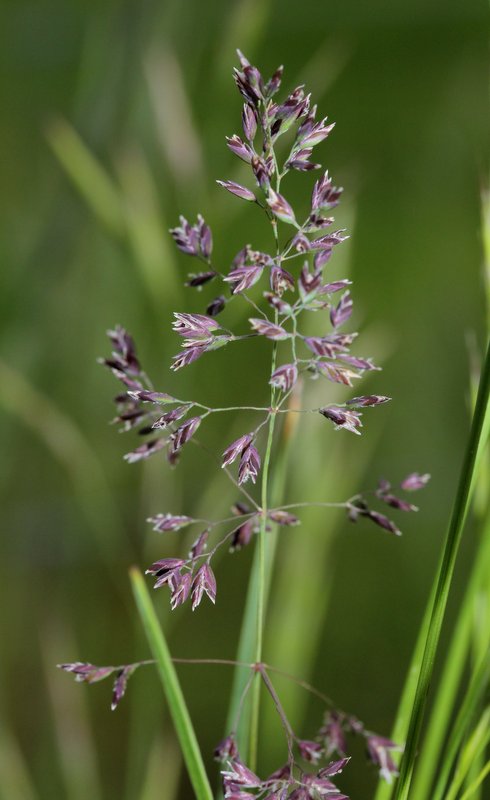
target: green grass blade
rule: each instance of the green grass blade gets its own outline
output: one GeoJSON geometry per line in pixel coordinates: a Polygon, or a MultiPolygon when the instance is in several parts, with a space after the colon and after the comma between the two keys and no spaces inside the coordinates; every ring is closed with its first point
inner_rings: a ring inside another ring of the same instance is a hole
{"type": "MultiPolygon", "coordinates": [[[[430,719],[418,761],[413,790],[415,796],[419,798],[428,797],[441,752],[449,721],[465,666],[470,646],[471,620],[475,598],[483,585],[487,585],[490,574],[490,515],[485,521],[472,571],[459,612],[440,680],[430,719]]],[[[391,737],[395,742],[404,742],[407,736],[408,724],[413,703],[436,587],[434,583],[425,612],[404,687],[391,737]]],[[[470,498],[479,491],[481,509],[486,508],[488,490],[486,478],[488,463],[483,457],[490,434],[490,409],[486,409],[470,492],[470,498]]],[[[389,784],[380,780],[374,800],[390,800],[393,790],[389,784]]],[[[478,386],[478,378],[474,382],[474,396],[475,402],[478,386]]]]}
{"type": "Polygon", "coordinates": [[[473,674],[471,682],[456,719],[444,753],[444,758],[438,773],[438,777],[435,790],[431,795],[431,800],[446,800],[451,796],[454,800],[455,794],[449,794],[447,790],[449,779],[459,751],[477,710],[479,703],[483,697],[490,677],[490,667],[489,652],[487,651],[477,671],[473,674]]]}
{"type": "Polygon", "coordinates": [[[213,795],[205,769],[202,757],[192,723],[172,660],[160,625],[141,572],[136,568],[131,568],[130,575],[133,591],[137,606],[152,653],[157,663],[157,670],[160,677],[169,708],[176,730],[191,783],[195,793],[196,800],[213,800],[213,795]]]}
{"type": "Polygon", "coordinates": [[[408,800],[425,709],[426,701],[432,676],[439,639],[458,550],[462,534],[476,462],[490,391],[490,345],[487,352],[481,376],[475,410],[451,519],[440,566],[436,579],[436,589],[424,646],[424,650],[419,672],[405,750],[401,764],[400,776],[395,791],[394,800],[408,800]]]}
{"type": "Polygon", "coordinates": [[[471,768],[475,762],[483,754],[490,739],[490,708],[487,708],[484,712],[476,727],[470,736],[460,755],[453,779],[443,800],[456,800],[466,777],[467,777],[471,768]]]}
{"type": "MultiPolygon", "coordinates": [[[[476,554],[473,568],[460,609],[436,695],[420,756],[414,783],[414,796],[422,798],[429,796],[431,786],[437,767],[452,710],[456,701],[458,689],[462,679],[471,643],[471,621],[475,600],[484,581],[488,583],[490,576],[490,517],[483,530],[478,550],[476,554]]],[[[384,800],[377,796],[375,800],[384,800]]]]}
{"type": "MultiPolygon", "coordinates": [[[[394,725],[391,734],[391,739],[397,743],[405,742],[409,725],[411,713],[413,707],[423,656],[425,643],[429,628],[430,617],[435,595],[435,585],[434,585],[424,614],[403,689],[394,725]]],[[[393,793],[393,786],[380,778],[374,800],[389,800],[393,793]]],[[[397,758],[395,753],[392,758],[397,758]]]]}
{"type": "Polygon", "coordinates": [[[469,800],[474,797],[475,794],[479,789],[484,780],[490,772],[490,761],[488,761],[475,780],[468,788],[461,797],[460,800],[469,800]]]}

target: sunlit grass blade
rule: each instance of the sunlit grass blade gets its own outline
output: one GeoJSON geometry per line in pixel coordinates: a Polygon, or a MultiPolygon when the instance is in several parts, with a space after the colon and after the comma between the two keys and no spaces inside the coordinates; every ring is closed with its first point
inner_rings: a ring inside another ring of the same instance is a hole
{"type": "MultiPolygon", "coordinates": [[[[454,776],[447,790],[442,787],[438,794],[437,787],[435,797],[444,797],[444,800],[456,800],[464,781],[476,759],[478,759],[485,750],[490,738],[490,708],[487,708],[483,714],[478,724],[475,729],[469,737],[466,745],[462,748],[455,772],[454,776]]],[[[441,772],[441,785],[443,781],[443,776],[441,772]]]]}
{"type": "Polygon", "coordinates": [[[456,559],[464,524],[475,467],[476,459],[487,409],[490,389],[490,347],[489,345],[482,371],[474,415],[452,515],[440,565],[435,582],[436,587],[429,622],[411,715],[405,751],[402,758],[400,773],[394,796],[395,800],[408,800],[417,753],[427,697],[432,676],[438,644],[456,559]]]}
{"type": "Polygon", "coordinates": [[[213,795],[205,769],[202,757],[192,723],[174,666],[171,659],[167,644],[142,574],[137,568],[131,568],[130,575],[133,591],[137,606],[156,665],[181,747],[183,756],[194,791],[197,800],[213,800],[213,795]]]}
{"type": "MultiPolygon", "coordinates": [[[[489,652],[487,651],[477,671],[473,674],[471,682],[451,731],[444,753],[444,757],[438,772],[435,790],[430,793],[431,800],[449,800],[448,785],[451,773],[456,761],[458,753],[475,717],[479,702],[481,701],[487,688],[490,675],[490,667],[489,652]]],[[[463,773],[461,780],[462,781],[466,773],[463,773]]],[[[473,740],[478,741],[478,736],[473,740]]]]}
{"type": "Polygon", "coordinates": [[[417,768],[414,783],[414,793],[421,798],[428,797],[433,778],[436,771],[451,715],[470,652],[471,640],[471,626],[474,604],[482,583],[490,581],[490,517],[482,532],[480,544],[476,554],[473,569],[461,605],[438,686],[417,768]]]}
{"type": "Polygon", "coordinates": [[[118,189],[110,177],[73,127],[66,121],[61,118],[57,118],[48,126],[46,134],[49,144],[62,167],[99,220],[114,234],[120,236],[124,231],[124,216],[121,205],[118,189]]]}
{"type": "Polygon", "coordinates": [[[459,800],[474,800],[476,792],[480,789],[482,784],[485,779],[490,773],[490,762],[489,760],[476,778],[464,793],[459,800]]]}
{"type": "MultiPolygon", "coordinates": [[[[480,591],[475,598],[473,618],[471,647],[472,653],[472,665],[475,666],[479,663],[484,654],[484,650],[490,648],[490,580],[487,578],[484,591],[480,591]]],[[[486,758],[486,754],[483,748],[471,761],[463,781],[462,789],[466,788],[472,784],[480,773],[484,766],[486,758]]],[[[475,788],[475,800],[481,800],[481,795],[482,787],[475,788]]]]}
{"type": "MultiPolygon", "coordinates": [[[[469,655],[474,601],[482,584],[487,585],[490,574],[490,517],[487,517],[464,596],[449,646],[424,739],[423,747],[419,756],[413,789],[415,796],[422,798],[428,797],[441,752],[460,683],[469,655]]],[[[401,742],[405,741],[425,641],[436,587],[434,583],[426,609],[404,688],[392,734],[392,740],[401,742]]],[[[470,500],[474,495],[475,505],[484,515],[488,500],[488,485],[486,479],[488,472],[488,458],[484,458],[490,432],[490,411],[487,407],[478,448],[470,493],[470,500]]],[[[391,787],[380,781],[374,800],[388,800],[392,792],[391,787]]],[[[472,381],[473,407],[476,401],[478,386],[478,375],[472,381]]]]}

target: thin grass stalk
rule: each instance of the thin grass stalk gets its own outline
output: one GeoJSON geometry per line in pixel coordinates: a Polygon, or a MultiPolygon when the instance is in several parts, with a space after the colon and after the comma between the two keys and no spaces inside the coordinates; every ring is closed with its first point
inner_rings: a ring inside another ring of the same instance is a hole
{"type": "MultiPolygon", "coordinates": [[[[305,548],[305,540],[291,535],[282,541],[268,621],[267,650],[266,660],[272,664],[288,664],[287,671],[308,681],[315,663],[317,646],[326,628],[326,620],[330,604],[333,582],[330,578],[331,562],[329,555],[337,536],[338,527],[345,518],[345,509],[332,509],[328,519],[328,528],[322,536],[315,536],[314,546],[305,548]],[[295,569],[299,569],[301,574],[308,575],[308,581],[300,583],[291,582],[291,575],[295,569]],[[289,625],[283,625],[286,618],[289,625]]],[[[366,468],[367,460],[372,453],[374,438],[370,440],[370,446],[365,445],[350,470],[346,468],[342,442],[334,438],[330,454],[330,466],[324,469],[314,455],[314,443],[312,439],[306,440],[304,430],[300,436],[306,450],[310,447],[310,456],[300,473],[291,476],[292,492],[304,497],[305,492],[320,493],[325,485],[333,486],[340,497],[353,494],[354,488],[366,468]]],[[[283,703],[287,697],[288,717],[293,729],[300,729],[309,700],[308,693],[299,692],[292,683],[285,686],[282,693],[283,703]]],[[[276,724],[276,715],[272,707],[262,722],[262,734],[269,742],[276,724]]],[[[318,510],[312,509],[303,514],[303,529],[318,532],[318,510]]]]}
{"type": "MultiPolygon", "coordinates": [[[[269,419],[267,439],[262,477],[261,496],[262,515],[258,540],[258,587],[256,633],[256,642],[254,658],[255,663],[261,663],[263,656],[263,641],[266,606],[266,597],[268,593],[266,586],[267,575],[266,562],[267,513],[269,498],[269,472],[276,418],[276,414],[272,413],[269,419]]],[[[252,771],[256,769],[257,759],[260,713],[260,698],[262,682],[258,674],[252,686],[252,701],[250,727],[249,761],[252,771]]],[[[274,343],[272,356],[271,373],[274,372],[276,363],[277,345],[274,343]]],[[[275,391],[272,387],[270,399],[270,407],[274,408],[275,391]]]]}
{"type": "Polygon", "coordinates": [[[143,626],[153,655],[156,661],[157,668],[182,751],[183,756],[195,794],[196,800],[213,800],[213,795],[206,772],[200,750],[191,720],[174,666],[172,662],[166,641],[141,572],[136,568],[131,568],[130,575],[134,595],[143,626]]]}
{"type": "MultiPolygon", "coordinates": [[[[260,573],[260,550],[256,548],[250,575],[237,652],[236,660],[241,663],[251,663],[254,659],[257,612],[258,585],[260,573]]],[[[288,455],[292,444],[294,431],[297,421],[294,414],[288,415],[282,431],[281,441],[271,481],[271,493],[274,505],[280,505],[286,482],[288,455]]],[[[265,613],[267,608],[269,592],[277,542],[277,530],[275,526],[265,537],[265,572],[263,600],[265,613]]],[[[247,671],[236,667],[226,724],[226,731],[231,730],[235,721],[241,696],[248,678],[247,671]]],[[[241,716],[241,722],[237,735],[239,750],[246,762],[250,740],[250,706],[245,704],[241,716]]]]}
{"type": "Polygon", "coordinates": [[[439,571],[436,580],[436,590],[430,617],[418,679],[405,750],[401,763],[400,775],[395,791],[394,800],[408,800],[425,710],[426,701],[433,672],[436,654],[460,541],[474,474],[477,454],[488,404],[490,388],[490,346],[488,346],[481,376],[475,410],[451,519],[439,571]]]}

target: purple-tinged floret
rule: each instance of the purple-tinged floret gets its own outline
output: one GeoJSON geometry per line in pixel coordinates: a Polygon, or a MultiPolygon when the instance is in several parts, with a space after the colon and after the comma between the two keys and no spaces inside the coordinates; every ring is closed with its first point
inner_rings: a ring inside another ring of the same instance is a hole
{"type": "Polygon", "coordinates": [[[255,202],[256,200],[255,194],[250,190],[242,185],[232,181],[225,181],[217,180],[216,182],[232,194],[240,198],[251,202],[255,202]]]}
{"type": "Polygon", "coordinates": [[[324,408],[320,409],[320,413],[335,424],[337,430],[343,428],[357,434],[360,434],[359,428],[363,426],[360,417],[360,412],[353,411],[335,406],[329,406],[324,408]]]}
{"type": "Polygon", "coordinates": [[[238,484],[241,485],[250,479],[254,484],[256,481],[261,462],[259,454],[256,448],[251,444],[243,451],[241,458],[238,475],[238,484]]]}
{"type": "Polygon", "coordinates": [[[214,605],[216,596],[216,580],[213,572],[209,564],[205,564],[200,567],[195,576],[192,583],[192,611],[200,604],[205,593],[214,605]]]}
{"type": "Polygon", "coordinates": [[[256,332],[274,341],[289,339],[289,334],[279,325],[274,324],[267,320],[259,318],[251,318],[249,321],[256,332]]]}
{"type": "Polygon", "coordinates": [[[184,515],[160,514],[147,518],[147,522],[153,525],[153,530],[159,533],[179,530],[184,527],[187,526],[193,522],[192,518],[184,515]]]}
{"type": "Polygon", "coordinates": [[[425,487],[429,481],[431,476],[427,472],[426,474],[412,473],[403,480],[401,484],[401,488],[406,491],[413,491],[421,489],[425,487]]]}
{"type": "Polygon", "coordinates": [[[343,325],[351,316],[353,305],[351,296],[349,291],[346,291],[342,296],[337,306],[331,309],[330,318],[333,328],[337,328],[343,325]]]}
{"type": "Polygon", "coordinates": [[[271,376],[270,384],[284,392],[290,391],[297,381],[298,375],[298,371],[295,364],[286,364],[274,370],[271,376]]]}
{"type": "Polygon", "coordinates": [[[235,461],[238,457],[242,455],[245,449],[250,445],[253,440],[253,434],[245,434],[240,437],[229,445],[223,453],[222,462],[222,467],[226,467],[235,461]]]}

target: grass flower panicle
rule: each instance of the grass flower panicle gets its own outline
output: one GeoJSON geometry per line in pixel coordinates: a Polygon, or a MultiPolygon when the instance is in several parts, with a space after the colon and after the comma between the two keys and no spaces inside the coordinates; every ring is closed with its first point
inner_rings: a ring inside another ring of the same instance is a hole
{"type": "MultiPolygon", "coordinates": [[[[133,464],[165,450],[170,464],[175,465],[191,440],[199,447],[196,431],[204,435],[208,415],[230,412],[246,419],[242,434],[221,452],[222,469],[238,496],[227,518],[203,521],[181,513],[158,512],[147,519],[156,532],[170,537],[195,524],[201,529],[187,555],[157,559],[146,571],[155,581],[154,588],[168,587],[172,610],[189,601],[194,611],[206,596],[214,605],[218,589],[211,561],[222,545],[237,553],[256,539],[258,548],[256,660],[250,664],[207,660],[193,663],[229,663],[250,669],[234,728],[216,748],[215,756],[222,764],[223,793],[227,800],[318,800],[341,800],[345,797],[332,781],[348,766],[348,736],[363,737],[368,757],[387,781],[397,772],[391,753],[398,745],[367,730],[358,719],[337,709],[326,697],[303,682],[297,682],[329,706],[314,739],[301,739],[293,732],[269,675],[275,670],[262,662],[265,593],[264,542],[273,527],[299,527],[301,508],[314,505],[344,509],[352,523],[365,518],[391,534],[400,534],[397,524],[371,505],[375,502],[400,512],[416,512],[416,506],[393,493],[390,483],[384,479],[372,492],[364,492],[342,502],[302,502],[273,506],[270,499],[270,470],[276,432],[292,413],[320,413],[337,429],[361,434],[363,410],[384,404],[391,399],[381,394],[357,395],[335,403],[328,403],[328,387],[332,382],[348,389],[367,372],[379,370],[371,358],[350,353],[359,334],[342,330],[352,321],[353,305],[349,279],[333,280],[324,274],[336,248],[349,238],[345,229],[334,229],[333,211],[343,195],[326,170],[313,184],[309,213],[302,221],[284,192],[283,181],[292,170],[305,174],[322,167],[311,159],[314,149],[331,135],[335,124],[317,117],[317,108],[300,85],[281,102],[274,99],[281,86],[282,66],[268,80],[239,52],[239,65],[233,76],[243,100],[242,135],[234,134],[226,139],[229,150],[250,168],[250,186],[220,179],[217,184],[239,199],[255,204],[272,231],[271,253],[255,250],[251,244],[244,244],[226,271],[215,261],[212,230],[200,214],[193,225],[184,216],[170,232],[179,251],[203,264],[202,271],[188,273],[185,286],[205,295],[219,283],[221,293],[204,301],[202,313],[174,312],[173,331],[183,340],[170,368],[175,372],[223,347],[233,347],[242,340],[260,338],[270,342],[270,371],[258,406],[213,408],[198,400],[184,400],[156,390],[140,365],[132,337],[120,326],[107,332],[114,352],[102,362],[124,386],[115,399],[118,422],[124,431],[136,431],[146,440],[123,457],[133,464]],[[258,685],[262,685],[272,700],[284,729],[289,761],[264,780],[256,775],[256,766],[241,759],[236,732],[249,690],[257,713],[258,685]],[[319,408],[298,408],[289,401],[304,378],[325,379],[325,405],[319,408]],[[237,298],[252,309],[244,330],[233,331],[221,326],[220,315],[237,298]],[[317,332],[307,335],[301,321],[307,313],[315,314],[317,332]],[[261,487],[254,498],[255,484],[261,487]]],[[[170,658],[149,607],[143,583],[134,578],[136,596],[159,667],[172,686],[169,700],[191,774],[202,797],[209,797],[194,743],[187,741],[183,707],[170,658]]],[[[79,662],[59,665],[79,681],[90,683],[115,675],[112,708],[118,705],[134,670],[154,660],[116,667],[99,667],[79,662]]],[[[400,489],[410,492],[424,488],[430,476],[413,473],[402,482],[400,489]]]]}

